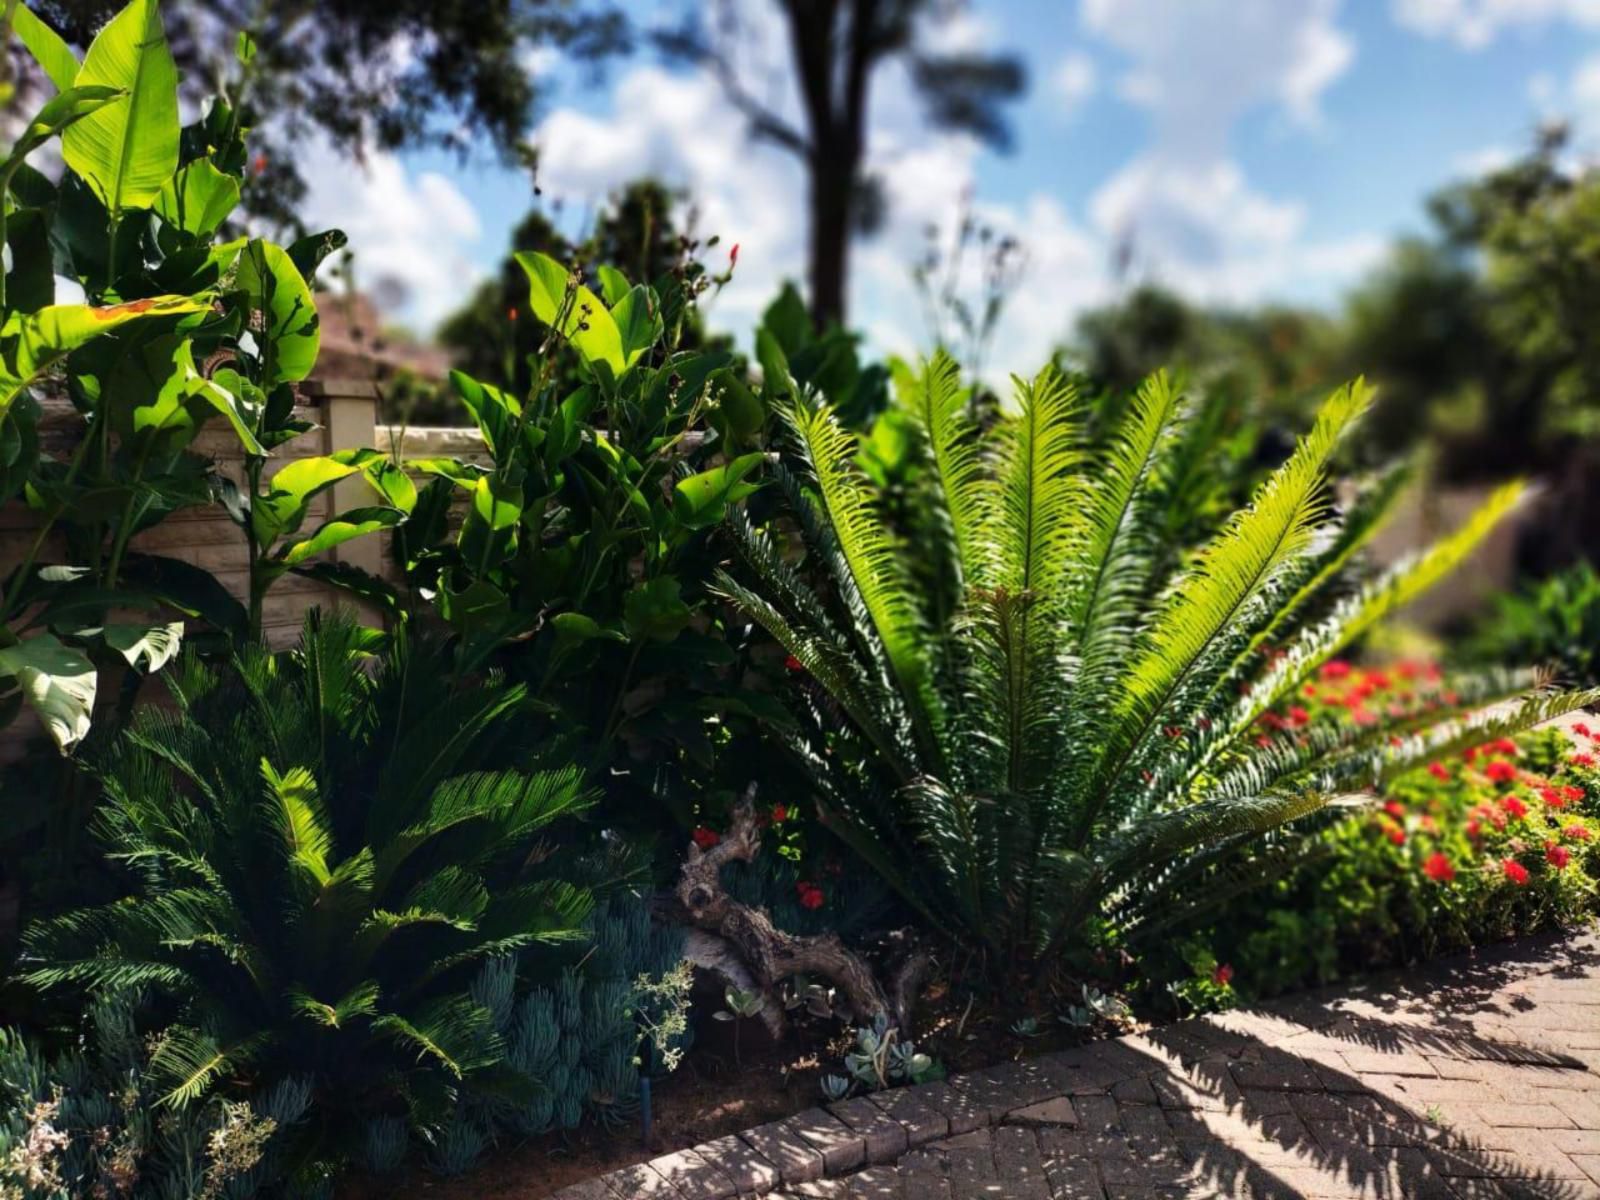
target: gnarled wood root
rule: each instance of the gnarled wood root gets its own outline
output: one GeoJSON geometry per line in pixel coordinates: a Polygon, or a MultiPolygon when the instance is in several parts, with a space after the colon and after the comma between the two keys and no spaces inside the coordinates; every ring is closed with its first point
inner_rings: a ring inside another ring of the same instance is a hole
{"type": "MultiPolygon", "coordinates": [[[[732,825],[717,844],[707,849],[691,843],[674,895],[692,925],[725,939],[734,947],[773,1006],[772,989],[785,977],[804,973],[830,980],[849,1004],[856,1023],[867,1023],[882,1017],[902,1027],[909,1016],[910,999],[897,994],[893,1003],[866,962],[846,947],[836,933],[797,937],[775,927],[765,910],[748,906],[728,896],[720,881],[721,866],[734,861],[752,862],[760,849],[761,835],[754,808],[752,788],[734,811],[732,825]]],[[[919,966],[900,980],[915,985],[925,969],[919,966]]],[[[909,991],[902,985],[896,992],[909,991]]]]}

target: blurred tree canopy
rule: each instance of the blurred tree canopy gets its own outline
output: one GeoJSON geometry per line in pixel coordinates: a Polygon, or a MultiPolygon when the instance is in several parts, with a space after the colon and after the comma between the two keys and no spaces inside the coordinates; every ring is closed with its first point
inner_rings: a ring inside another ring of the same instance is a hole
{"type": "Polygon", "coordinates": [[[770,96],[771,64],[762,64],[756,51],[767,40],[764,22],[747,20],[739,5],[728,0],[689,5],[679,25],[657,33],[656,41],[668,54],[711,70],[731,102],[745,115],[751,135],[787,149],[802,159],[808,172],[810,311],[818,330],[846,319],[849,238],[853,232],[872,229],[882,218],[884,201],[880,185],[863,171],[872,78],[881,66],[894,59],[904,60],[930,120],[941,127],[967,131],[993,147],[1009,148],[1011,136],[1003,106],[1023,93],[1027,78],[1018,57],[975,50],[938,51],[927,34],[934,23],[948,20],[962,7],[961,0],[773,0],[784,21],[789,63],[800,92],[801,118],[796,122],[770,96]]]}
{"type": "MultiPolygon", "coordinates": [[[[525,64],[532,48],[551,45],[578,59],[594,63],[627,47],[628,25],[620,9],[603,0],[578,5],[566,0],[195,0],[167,0],[162,13],[189,101],[228,89],[236,31],[249,30],[257,43],[246,95],[251,112],[273,114],[271,124],[257,127],[253,142],[257,151],[243,198],[251,213],[294,228],[294,209],[306,191],[293,148],[311,131],[323,133],[336,150],[357,156],[367,150],[437,145],[463,150],[477,138],[510,155],[517,154],[531,122],[536,89],[525,64]]],[[[69,41],[83,47],[122,4],[122,0],[37,0],[30,6],[69,41]]]]}

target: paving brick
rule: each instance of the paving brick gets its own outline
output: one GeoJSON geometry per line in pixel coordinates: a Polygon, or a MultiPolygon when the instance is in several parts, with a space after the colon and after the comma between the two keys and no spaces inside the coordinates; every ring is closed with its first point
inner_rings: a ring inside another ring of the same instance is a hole
{"type": "Polygon", "coordinates": [[[846,1181],[846,1195],[852,1200],[906,1200],[906,1179],[891,1165],[870,1167],[849,1177],[846,1181]]]}
{"type": "Polygon", "coordinates": [[[946,1081],[941,1081],[918,1088],[920,1098],[947,1119],[948,1133],[954,1135],[980,1128],[990,1123],[988,1113],[966,1093],[955,1089],[946,1081]]]}
{"type": "Polygon", "coordinates": [[[689,1149],[651,1159],[647,1165],[670,1184],[688,1200],[724,1200],[737,1194],[737,1185],[724,1173],[694,1150],[689,1149]]]}
{"type": "Polygon", "coordinates": [[[1005,1195],[1016,1200],[1052,1200],[1045,1174],[1043,1158],[1035,1135],[1032,1131],[1018,1127],[1001,1127],[994,1131],[994,1157],[998,1175],[1005,1183],[1005,1195]]]}
{"type": "Polygon", "coordinates": [[[1522,1128],[1571,1128],[1573,1123],[1560,1109],[1553,1105],[1500,1103],[1471,1106],[1471,1115],[1485,1124],[1492,1126],[1522,1128]]]}
{"type": "Polygon", "coordinates": [[[1392,1053],[1369,1049],[1345,1048],[1340,1055],[1351,1071],[1361,1075],[1374,1074],[1437,1078],[1437,1072],[1427,1057],[1420,1053],[1410,1052],[1392,1053]]]}
{"type": "Polygon", "coordinates": [[[1121,1128],[1121,1114],[1119,1106],[1108,1096],[1085,1096],[1073,1098],[1073,1106],[1077,1115],[1079,1128],[1092,1133],[1104,1132],[1121,1128]]]}
{"type": "Polygon", "coordinates": [[[601,1178],[593,1178],[564,1188],[552,1195],[549,1200],[613,1200],[613,1194],[601,1178]]]}
{"type": "Polygon", "coordinates": [[[617,1200],[686,1200],[680,1191],[646,1164],[641,1163],[604,1175],[602,1179],[617,1200]]]}
{"type": "Polygon", "coordinates": [[[825,1172],[823,1154],[796,1132],[788,1120],[758,1126],[739,1135],[759,1156],[774,1166],[783,1185],[796,1184],[821,1178],[825,1172]]]}
{"type": "Polygon", "coordinates": [[[1011,1111],[1005,1117],[1005,1122],[1026,1125],[1052,1125],[1076,1127],[1078,1120],[1072,1099],[1066,1095],[1011,1111]]]}
{"type": "Polygon", "coordinates": [[[780,1181],[780,1173],[775,1165],[738,1136],[731,1135],[696,1145],[695,1150],[698,1155],[729,1178],[740,1193],[762,1193],[772,1190],[780,1181]]]}
{"type": "Polygon", "coordinates": [[[1286,1057],[1275,1057],[1269,1062],[1236,1061],[1230,1064],[1230,1072],[1242,1091],[1254,1088],[1268,1090],[1293,1090],[1312,1091],[1322,1089],[1321,1080],[1311,1065],[1286,1057]]]}
{"type": "Polygon", "coordinates": [[[864,1096],[827,1106],[830,1113],[864,1140],[866,1161],[874,1164],[895,1160],[909,1148],[909,1137],[905,1126],[890,1117],[884,1110],[864,1096]]]}
{"type": "Polygon", "coordinates": [[[886,1090],[866,1097],[905,1129],[909,1144],[912,1148],[949,1135],[949,1120],[926,1100],[927,1088],[908,1087],[886,1090]]]}
{"type": "Polygon", "coordinates": [[[837,1175],[861,1165],[866,1159],[865,1137],[823,1109],[813,1108],[785,1119],[782,1123],[818,1151],[823,1157],[825,1175],[837,1175]]]}

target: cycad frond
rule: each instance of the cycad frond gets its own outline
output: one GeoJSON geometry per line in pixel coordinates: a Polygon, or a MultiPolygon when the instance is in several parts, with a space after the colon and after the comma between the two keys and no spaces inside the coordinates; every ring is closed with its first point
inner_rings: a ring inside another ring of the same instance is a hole
{"type": "Polygon", "coordinates": [[[957,548],[963,581],[976,582],[984,579],[984,543],[979,534],[985,519],[987,481],[983,472],[977,428],[968,415],[971,390],[961,387],[960,366],[942,349],[915,374],[902,367],[895,376],[900,404],[918,421],[926,441],[957,548]]]}

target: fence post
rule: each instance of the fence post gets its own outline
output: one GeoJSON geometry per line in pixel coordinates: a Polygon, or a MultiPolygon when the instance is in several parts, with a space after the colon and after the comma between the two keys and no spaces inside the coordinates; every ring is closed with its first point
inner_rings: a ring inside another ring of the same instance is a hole
{"type": "MultiPolygon", "coordinates": [[[[373,445],[377,413],[378,388],[373,381],[362,379],[311,379],[302,384],[302,392],[308,399],[321,403],[325,422],[324,439],[327,453],[373,445]]],[[[379,537],[363,537],[343,544],[332,551],[336,561],[358,567],[374,575],[383,575],[383,547],[379,537]]],[[[334,485],[332,490],[333,508],[336,512],[377,503],[375,496],[360,478],[349,478],[334,485]]]]}

